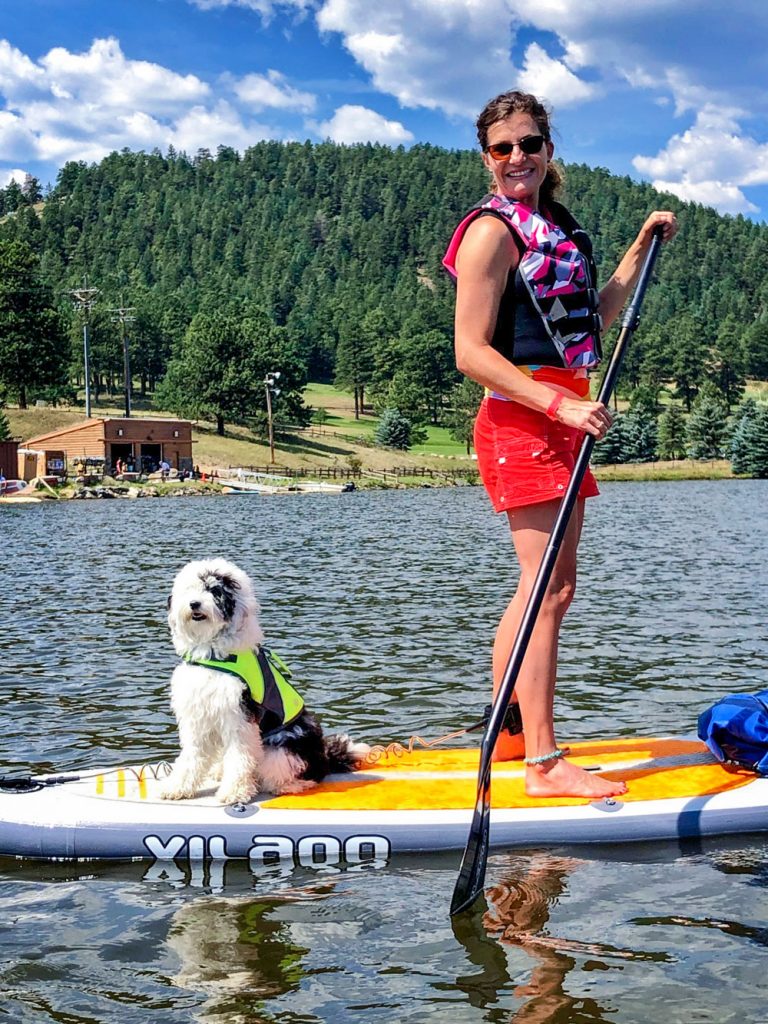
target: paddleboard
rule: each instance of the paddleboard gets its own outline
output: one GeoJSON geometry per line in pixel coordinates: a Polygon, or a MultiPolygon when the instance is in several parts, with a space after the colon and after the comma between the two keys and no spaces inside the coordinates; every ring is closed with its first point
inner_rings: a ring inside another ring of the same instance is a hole
{"type": "MultiPolygon", "coordinates": [[[[32,776],[14,785],[6,775],[0,784],[0,855],[50,859],[136,859],[185,861],[247,859],[254,866],[382,863],[397,854],[464,849],[475,799],[479,753],[477,749],[417,749],[410,752],[393,745],[373,750],[368,762],[355,774],[331,776],[313,790],[297,795],[262,794],[247,805],[217,805],[213,782],[192,799],[173,801],[160,800],[159,789],[170,767],[164,763],[77,771],[58,776],[32,776]]],[[[768,830],[768,780],[720,765],[699,740],[674,737],[572,742],[570,759],[609,778],[626,780],[630,790],[618,799],[530,799],[524,792],[524,769],[518,761],[493,765],[490,841],[494,848],[661,840],[768,830]]]]}

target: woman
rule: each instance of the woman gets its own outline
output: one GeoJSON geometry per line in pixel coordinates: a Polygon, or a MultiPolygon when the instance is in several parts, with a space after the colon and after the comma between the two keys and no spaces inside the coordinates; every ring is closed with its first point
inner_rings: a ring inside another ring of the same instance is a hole
{"type": "MultiPolygon", "coordinates": [[[[498,627],[493,654],[494,695],[498,690],[584,431],[602,439],[611,424],[611,413],[602,403],[590,401],[587,374],[600,360],[599,326],[607,328],[620,313],[638,276],[657,224],[668,241],[678,229],[672,212],[652,212],[606,285],[596,292],[590,242],[565,208],[553,200],[562,179],[551,161],[554,152],[548,114],[542,103],[528,93],[508,92],[492,100],[478,117],[477,130],[484,163],[492,178],[492,194],[471,211],[456,230],[443,263],[457,278],[455,337],[457,367],[485,387],[486,393],[475,424],[475,445],[482,478],[496,511],[507,513],[520,570],[519,586],[498,627]]],[[[588,772],[566,759],[554,738],[553,709],[560,625],[575,590],[577,549],[583,521],[585,499],[599,493],[593,476],[587,471],[517,680],[515,694],[520,707],[510,706],[511,724],[499,737],[494,760],[525,756],[528,795],[600,798],[624,793],[625,785],[588,772]]]]}

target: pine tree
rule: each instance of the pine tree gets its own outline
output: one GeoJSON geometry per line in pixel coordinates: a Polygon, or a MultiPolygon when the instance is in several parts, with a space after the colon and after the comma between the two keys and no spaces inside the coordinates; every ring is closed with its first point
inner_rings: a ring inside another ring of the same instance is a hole
{"type": "Polygon", "coordinates": [[[418,332],[409,330],[407,324],[396,341],[394,354],[397,362],[397,368],[384,392],[386,405],[400,408],[415,423],[439,423],[451,389],[458,380],[452,341],[447,334],[439,330],[418,332]]]}
{"type": "Polygon", "coordinates": [[[759,319],[755,321],[747,327],[742,337],[743,353],[747,375],[756,379],[768,379],[768,316],[764,315],[759,319]]]}
{"type": "Polygon", "coordinates": [[[703,328],[701,320],[686,314],[678,318],[672,326],[674,333],[672,348],[674,353],[671,368],[676,384],[676,397],[683,399],[686,410],[690,412],[692,404],[704,376],[704,345],[702,336],[703,328]]]}
{"type": "Polygon", "coordinates": [[[43,197],[40,180],[30,174],[26,174],[21,189],[27,204],[32,205],[41,201],[43,197]]]}
{"type": "Polygon", "coordinates": [[[761,478],[768,478],[768,403],[759,403],[750,398],[743,401],[737,412],[734,431],[729,446],[733,472],[736,474],[761,478]]]}
{"type": "Polygon", "coordinates": [[[375,436],[376,443],[381,446],[404,450],[408,450],[412,444],[412,425],[410,420],[401,413],[399,409],[389,407],[382,415],[376,429],[375,436]]]}
{"type": "Polygon", "coordinates": [[[668,406],[659,419],[658,430],[658,447],[659,457],[664,460],[675,460],[684,458],[686,454],[686,422],[682,409],[678,406],[673,404],[668,406]]]}
{"type": "Polygon", "coordinates": [[[723,395],[729,411],[742,394],[745,381],[744,369],[745,361],[742,340],[742,328],[736,316],[732,313],[726,316],[721,323],[714,341],[710,348],[706,366],[707,378],[715,384],[723,395]]]}
{"type": "Polygon", "coordinates": [[[11,430],[9,421],[6,413],[1,404],[0,406],[0,441],[6,441],[11,439],[11,430]]]}
{"type": "Polygon", "coordinates": [[[604,438],[596,443],[593,448],[591,462],[596,465],[613,465],[627,462],[627,440],[625,428],[625,417],[619,413],[615,413],[612,424],[604,438]]]}
{"type": "Polygon", "coordinates": [[[658,428],[656,415],[648,405],[638,404],[636,408],[632,408],[623,418],[623,457],[620,461],[631,462],[652,462],[657,458],[658,436],[658,428]]]}
{"type": "Polygon", "coordinates": [[[762,479],[768,478],[768,404],[760,403],[758,407],[757,424],[757,436],[753,448],[751,462],[752,475],[762,479]]]}
{"type": "Polygon", "coordinates": [[[359,419],[364,410],[365,392],[373,374],[373,337],[376,332],[381,315],[379,311],[369,311],[361,322],[357,317],[351,315],[346,317],[339,330],[339,337],[336,349],[336,366],[335,381],[336,385],[352,391],[354,398],[355,419],[359,419]]]}
{"type": "Polygon", "coordinates": [[[31,393],[45,389],[56,390],[65,386],[68,354],[58,313],[53,308],[50,293],[41,280],[38,259],[30,247],[22,242],[0,242],[0,385],[8,394],[16,396],[20,407],[25,409],[31,393]]]}
{"type": "Polygon", "coordinates": [[[723,457],[728,431],[728,412],[724,397],[717,387],[708,382],[703,385],[692,406],[686,429],[686,439],[688,455],[693,459],[717,459],[723,457]]]}
{"type": "Polygon", "coordinates": [[[663,385],[670,377],[670,367],[672,356],[670,345],[670,338],[669,325],[665,324],[646,324],[643,336],[644,345],[640,370],[640,382],[643,387],[652,389],[656,400],[663,385]]]}
{"type": "MultiPolygon", "coordinates": [[[[266,406],[265,375],[279,371],[281,413],[294,422],[300,413],[301,405],[299,395],[304,382],[301,363],[286,344],[282,329],[275,326],[262,311],[252,308],[245,311],[216,313],[200,312],[192,321],[178,353],[171,361],[166,375],[156,391],[156,401],[163,408],[183,415],[211,417],[216,423],[218,433],[223,436],[225,421],[244,423],[266,406]]],[[[204,166],[204,153],[200,158],[204,166]]]]}

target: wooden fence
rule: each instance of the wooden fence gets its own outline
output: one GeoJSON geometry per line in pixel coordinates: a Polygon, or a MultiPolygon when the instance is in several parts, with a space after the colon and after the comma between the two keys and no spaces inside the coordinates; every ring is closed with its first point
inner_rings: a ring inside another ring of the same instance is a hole
{"type": "MultiPolygon", "coordinates": [[[[227,472],[230,476],[236,474],[238,469],[247,473],[288,478],[311,478],[348,480],[362,477],[398,480],[402,478],[414,478],[456,480],[477,477],[477,470],[472,467],[465,469],[449,468],[441,469],[419,466],[415,467],[397,466],[382,470],[367,470],[338,467],[305,467],[297,468],[274,465],[256,466],[228,466],[227,472]]],[[[220,466],[218,471],[221,476],[224,471],[220,466]]]]}

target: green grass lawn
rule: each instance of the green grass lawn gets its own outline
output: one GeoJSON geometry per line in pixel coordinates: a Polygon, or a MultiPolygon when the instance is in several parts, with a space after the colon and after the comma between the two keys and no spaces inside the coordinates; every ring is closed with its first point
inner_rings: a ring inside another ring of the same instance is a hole
{"type": "Polygon", "coordinates": [[[452,457],[467,457],[466,446],[452,438],[447,428],[428,425],[426,428],[428,437],[424,444],[414,446],[411,450],[414,454],[431,454],[452,457]]]}
{"type": "MultiPolygon", "coordinates": [[[[354,416],[354,403],[352,394],[329,384],[311,383],[305,388],[304,395],[305,403],[315,409],[324,408],[329,415],[324,425],[327,429],[351,436],[372,440],[379,419],[375,414],[367,412],[357,420],[354,416]]],[[[426,426],[428,438],[424,444],[416,445],[410,450],[412,454],[421,455],[429,454],[456,457],[466,456],[465,446],[451,438],[446,427],[426,426]]]]}

